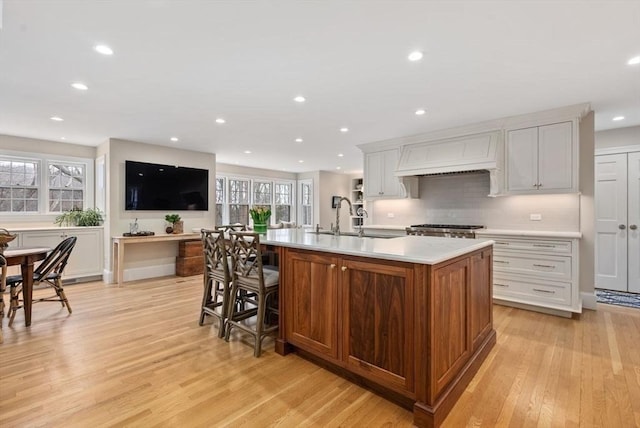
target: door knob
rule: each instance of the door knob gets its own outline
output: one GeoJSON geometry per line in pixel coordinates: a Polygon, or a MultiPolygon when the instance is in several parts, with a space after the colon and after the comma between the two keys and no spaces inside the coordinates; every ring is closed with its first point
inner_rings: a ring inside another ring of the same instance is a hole
{"type": "Polygon", "coordinates": [[[343,272],[347,270],[347,267],[346,266],[342,266],[341,269],[343,272]]]}
{"type": "Polygon", "coordinates": [[[622,224],[621,224],[617,227],[621,230],[625,230],[626,228],[626,226],[622,224]]]}
{"type": "Polygon", "coordinates": [[[637,229],[637,225],[633,224],[628,227],[632,230],[636,230],[637,229]]]}

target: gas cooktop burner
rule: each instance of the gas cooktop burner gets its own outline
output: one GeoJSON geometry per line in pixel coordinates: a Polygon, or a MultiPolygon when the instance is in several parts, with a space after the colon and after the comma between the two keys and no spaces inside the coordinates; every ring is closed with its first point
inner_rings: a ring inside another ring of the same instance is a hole
{"type": "Polygon", "coordinates": [[[477,225],[463,225],[441,224],[421,224],[419,225],[411,225],[411,227],[416,228],[422,228],[445,229],[465,229],[470,230],[481,229],[485,226],[477,225]]]}

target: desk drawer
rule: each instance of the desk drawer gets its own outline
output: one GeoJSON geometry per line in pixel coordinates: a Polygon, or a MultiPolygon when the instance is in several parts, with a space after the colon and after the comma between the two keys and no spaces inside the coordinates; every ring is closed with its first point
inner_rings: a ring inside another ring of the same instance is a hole
{"type": "Polygon", "coordinates": [[[572,278],[571,267],[571,257],[536,255],[532,255],[495,251],[494,256],[494,268],[495,272],[500,272],[523,275],[533,276],[555,280],[565,280],[570,281],[572,278]]]}

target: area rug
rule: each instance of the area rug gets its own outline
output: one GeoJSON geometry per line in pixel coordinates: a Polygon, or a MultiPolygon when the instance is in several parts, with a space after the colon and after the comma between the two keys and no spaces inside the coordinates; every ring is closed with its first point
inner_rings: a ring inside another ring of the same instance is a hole
{"type": "Polygon", "coordinates": [[[625,292],[597,289],[596,290],[597,302],[600,303],[611,304],[615,305],[631,307],[640,309],[640,294],[629,293],[625,292]]]}

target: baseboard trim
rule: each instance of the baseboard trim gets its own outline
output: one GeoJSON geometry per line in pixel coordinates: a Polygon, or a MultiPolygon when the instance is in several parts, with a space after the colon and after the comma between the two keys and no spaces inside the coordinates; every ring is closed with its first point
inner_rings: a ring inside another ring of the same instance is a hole
{"type": "Polygon", "coordinates": [[[597,310],[597,298],[595,294],[595,290],[594,292],[580,292],[580,296],[582,300],[582,304],[583,308],[593,310],[597,310]]]}
{"type": "MultiPolygon", "coordinates": [[[[123,282],[152,278],[175,275],[175,264],[165,264],[161,265],[149,266],[125,269],[123,275],[123,282]]],[[[113,272],[105,270],[103,274],[104,282],[109,284],[113,284],[117,282],[113,272]]]]}

